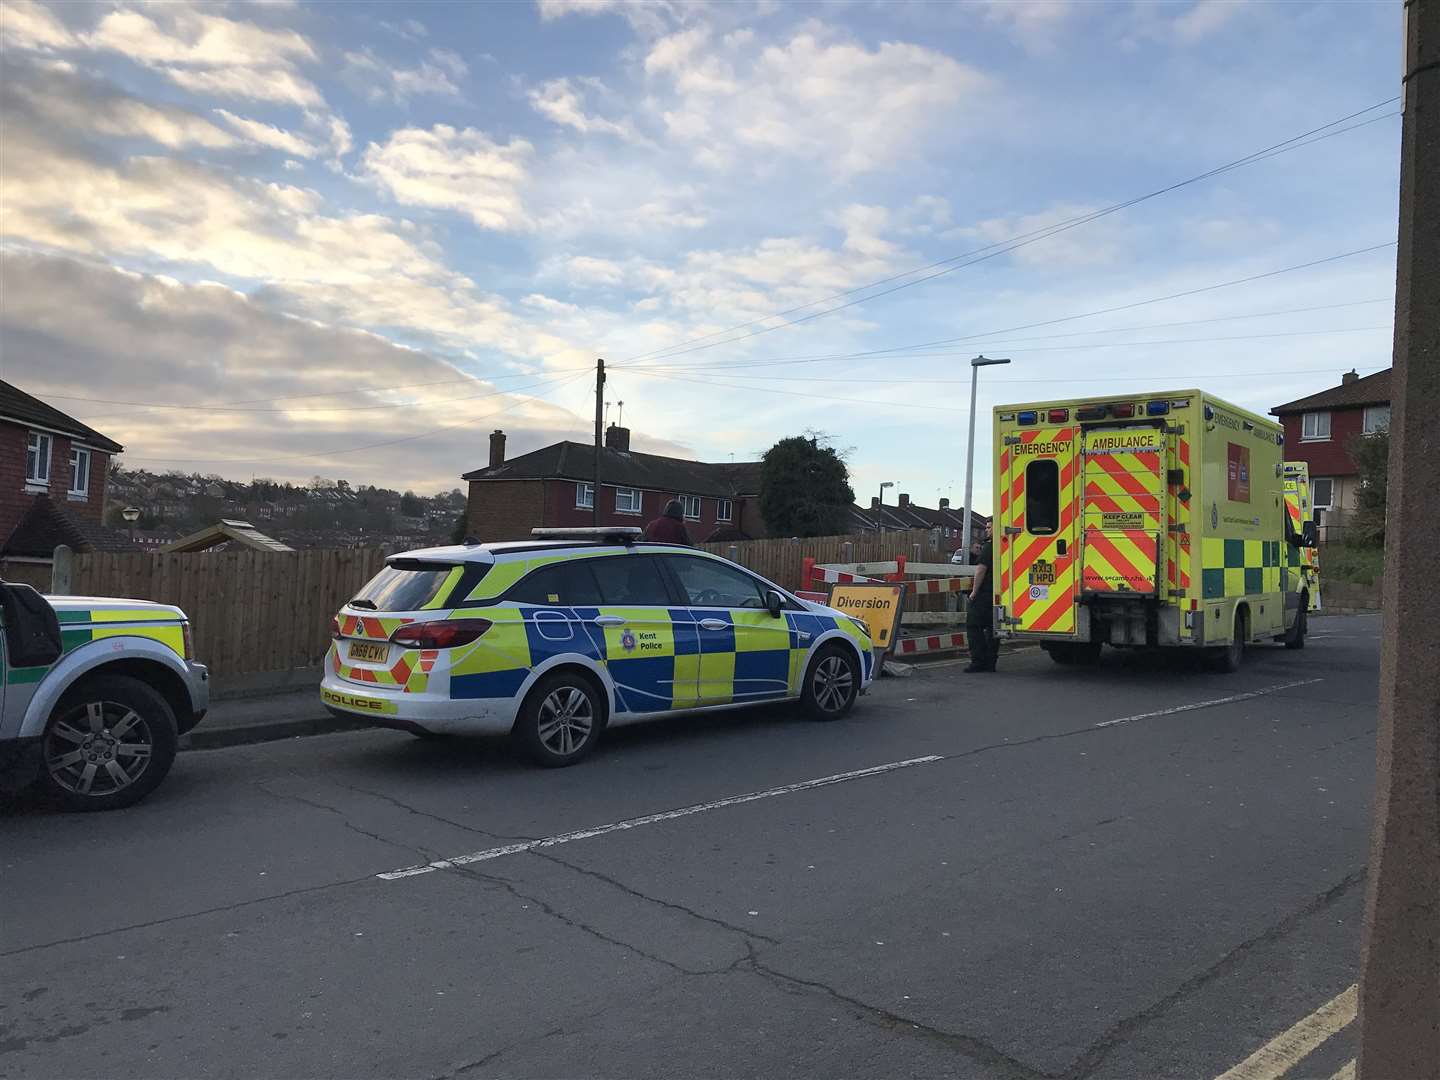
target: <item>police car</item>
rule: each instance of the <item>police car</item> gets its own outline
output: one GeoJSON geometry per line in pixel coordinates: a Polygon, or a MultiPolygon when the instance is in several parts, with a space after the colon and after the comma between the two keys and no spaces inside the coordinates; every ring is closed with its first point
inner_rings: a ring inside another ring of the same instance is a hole
{"type": "Polygon", "coordinates": [[[825,606],[807,602],[727,560],[691,548],[638,542],[638,529],[550,530],[535,530],[531,541],[476,544],[420,550],[389,557],[385,567],[335,616],[320,697],[329,710],[424,736],[510,734],[539,765],[570,766],[592,750],[608,726],[685,712],[729,708],[770,701],[799,701],[816,719],[831,720],[845,715],[875,675],[875,659],[865,625],[825,606]]]}

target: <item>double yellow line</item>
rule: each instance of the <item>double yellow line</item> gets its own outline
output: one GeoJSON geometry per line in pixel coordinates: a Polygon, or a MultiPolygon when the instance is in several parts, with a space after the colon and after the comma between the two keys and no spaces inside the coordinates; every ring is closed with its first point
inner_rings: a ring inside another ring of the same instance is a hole
{"type": "MultiPolygon", "coordinates": [[[[1353,985],[1258,1049],[1244,1060],[1221,1075],[1217,1080],[1277,1080],[1327,1040],[1355,1020],[1358,1006],[1358,986],[1353,985]]],[[[1335,1073],[1331,1080],[1354,1080],[1356,1067],[1353,1059],[1335,1073]]]]}

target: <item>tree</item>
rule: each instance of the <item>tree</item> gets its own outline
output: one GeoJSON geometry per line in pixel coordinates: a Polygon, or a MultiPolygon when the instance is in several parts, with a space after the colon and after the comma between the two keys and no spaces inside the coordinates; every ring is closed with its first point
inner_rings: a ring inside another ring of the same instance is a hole
{"type": "Polygon", "coordinates": [[[456,519],[450,532],[449,539],[450,543],[455,544],[463,543],[469,532],[467,522],[467,512],[462,510],[456,519]]]}
{"type": "Polygon", "coordinates": [[[1347,451],[1357,466],[1359,485],[1353,533],[1355,539],[1364,544],[1378,546],[1384,544],[1390,435],[1387,429],[1358,436],[1348,442],[1347,451]]]}
{"type": "Polygon", "coordinates": [[[760,486],[760,510],[770,535],[802,537],[839,534],[847,531],[849,515],[854,501],[854,493],[848,482],[848,469],[840,453],[832,447],[822,445],[818,437],[812,434],[781,439],[763,456],[760,486]]]}
{"type": "Polygon", "coordinates": [[[413,491],[407,490],[400,497],[399,508],[401,515],[409,517],[418,517],[423,516],[425,509],[424,503],[413,491]]]}

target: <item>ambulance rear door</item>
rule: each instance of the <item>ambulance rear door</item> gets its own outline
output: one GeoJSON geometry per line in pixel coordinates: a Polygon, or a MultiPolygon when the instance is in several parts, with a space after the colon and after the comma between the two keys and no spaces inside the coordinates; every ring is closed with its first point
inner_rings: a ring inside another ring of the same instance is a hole
{"type": "Polygon", "coordinates": [[[1059,637],[1076,634],[1077,562],[1078,427],[1042,425],[1051,412],[1069,414],[1068,409],[1018,413],[1019,423],[1033,422],[1040,426],[1008,430],[1002,437],[1000,465],[999,521],[994,538],[999,582],[994,601],[1005,609],[1008,630],[1059,637]]]}
{"type": "Polygon", "coordinates": [[[1160,587],[1162,553],[1167,529],[1166,514],[1165,433],[1160,425],[1138,425],[1089,429],[1084,432],[1082,539],[1083,547],[1082,592],[1093,595],[1136,594],[1154,596],[1160,587]]]}

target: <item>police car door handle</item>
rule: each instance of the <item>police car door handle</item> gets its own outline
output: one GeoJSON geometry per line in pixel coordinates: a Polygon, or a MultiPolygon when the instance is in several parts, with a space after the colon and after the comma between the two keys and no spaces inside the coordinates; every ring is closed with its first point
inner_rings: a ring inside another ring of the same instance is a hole
{"type": "Polygon", "coordinates": [[[702,629],[713,631],[720,631],[728,629],[732,625],[723,620],[713,619],[702,619],[699,624],[702,629]]]}
{"type": "Polygon", "coordinates": [[[618,626],[625,624],[626,620],[624,617],[613,615],[598,615],[593,620],[595,625],[603,627],[618,626]]]}

